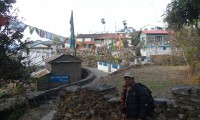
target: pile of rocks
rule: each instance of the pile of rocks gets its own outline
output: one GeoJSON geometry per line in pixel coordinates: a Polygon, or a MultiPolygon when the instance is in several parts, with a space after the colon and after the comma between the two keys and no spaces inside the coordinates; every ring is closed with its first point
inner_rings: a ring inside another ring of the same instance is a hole
{"type": "Polygon", "coordinates": [[[112,120],[119,120],[121,116],[120,112],[119,97],[115,97],[116,90],[115,86],[111,86],[103,84],[99,85],[100,84],[96,85],[90,85],[82,87],[81,88],[77,86],[72,86],[65,89],[65,93],[64,91],[61,96],[61,100],[57,110],[57,112],[54,116],[53,120],[74,120],[112,120]]]}
{"type": "MultiPolygon", "coordinates": [[[[71,87],[65,89],[61,96],[61,100],[58,107],[57,112],[54,116],[54,120],[120,120],[121,118],[119,99],[119,96],[116,95],[117,91],[114,86],[110,86],[105,84],[95,85],[90,85],[82,87],[75,86],[71,87]]],[[[174,99],[160,98],[154,98],[155,106],[154,113],[150,116],[148,116],[148,119],[153,120],[200,120],[200,86],[183,86],[179,87],[173,87],[172,92],[174,99]]]]}

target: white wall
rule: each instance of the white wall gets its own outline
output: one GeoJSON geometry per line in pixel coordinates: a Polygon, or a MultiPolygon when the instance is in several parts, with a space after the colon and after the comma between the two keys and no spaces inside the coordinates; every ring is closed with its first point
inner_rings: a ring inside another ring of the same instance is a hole
{"type": "MultiPolygon", "coordinates": [[[[30,49],[30,51],[27,59],[23,60],[26,62],[30,60],[30,64],[28,65],[32,65],[45,66],[45,64],[44,60],[52,56],[52,50],[50,49],[30,49]]],[[[24,51],[22,56],[25,57],[27,56],[27,53],[25,52],[24,51]]]]}
{"type": "Polygon", "coordinates": [[[149,55],[171,55],[171,47],[166,47],[166,50],[163,50],[163,47],[154,47],[152,48],[147,48],[147,51],[146,56],[149,57],[151,56],[149,55]]]}
{"type": "Polygon", "coordinates": [[[100,62],[97,63],[97,67],[100,71],[101,70],[105,72],[111,73],[118,70],[119,68],[120,70],[120,66],[117,64],[116,63],[117,67],[118,68],[113,68],[112,64],[110,64],[104,65],[103,63],[106,63],[104,62],[103,62],[102,61],[102,65],[100,64],[101,62],[100,62]]]}

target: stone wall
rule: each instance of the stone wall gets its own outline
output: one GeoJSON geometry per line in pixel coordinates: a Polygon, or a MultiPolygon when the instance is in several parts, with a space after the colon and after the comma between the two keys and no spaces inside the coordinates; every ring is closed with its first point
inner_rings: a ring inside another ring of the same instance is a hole
{"type": "MultiPolygon", "coordinates": [[[[65,88],[65,92],[61,94],[61,100],[57,112],[54,116],[54,120],[63,119],[72,119],[91,120],[104,119],[106,120],[111,118],[111,116],[113,120],[118,120],[122,119],[121,117],[119,99],[118,92],[115,88],[115,86],[103,84],[99,84],[93,85],[92,84],[85,87],[73,86],[65,88]]],[[[193,87],[187,86],[183,86],[179,87],[172,88],[172,93],[174,96],[174,101],[166,98],[154,98],[155,106],[154,112],[152,116],[147,118],[151,120],[200,120],[200,87],[198,86],[193,87]]]]}
{"type": "MultiPolygon", "coordinates": [[[[52,95],[55,96],[61,93],[60,97],[61,99],[58,107],[56,110],[58,112],[54,115],[54,119],[71,119],[92,120],[102,119],[109,120],[112,118],[112,120],[120,120],[121,118],[119,99],[119,93],[115,86],[104,84],[87,84],[93,80],[94,76],[90,71],[88,77],[84,79],[79,82],[73,84],[73,86],[62,86],[48,90],[29,94],[25,97],[21,97],[5,99],[0,99],[0,118],[5,118],[6,114],[10,113],[13,109],[20,108],[24,106],[32,106],[39,105],[46,99],[51,99],[52,95]]],[[[155,106],[154,113],[151,119],[156,120],[200,120],[200,86],[177,86],[172,89],[172,92],[174,99],[160,98],[154,98],[155,106]]]]}
{"type": "MultiPolygon", "coordinates": [[[[27,107],[31,107],[32,108],[40,106],[42,104],[44,104],[44,102],[49,100],[53,98],[51,97],[57,97],[63,89],[71,85],[79,85],[81,86],[90,83],[94,78],[95,77],[93,73],[89,70],[84,68],[83,71],[83,78],[85,79],[82,79],[76,82],[72,83],[69,85],[62,85],[58,87],[49,89],[47,90],[41,91],[37,91],[29,93],[24,96],[16,96],[11,98],[5,99],[0,99],[0,120],[5,120],[11,114],[16,111],[18,111],[27,107]]],[[[24,110],[23,112],[25,112],[24,110]]]]}
{"type": "MultiPolygon", "coordinates": [[[[173,107],[176,109],[178,108],[179,112],[176,116],[177,116],[178,114],[179,118],[190,120],[200,120],[200,86],[181,86],[177,87],[174,87],[172,90],[172,94],[173,94],[176,106],[173,107]]],[[[172,110],[174,109],[170,109],[172,110]]],[[[171,111],[173,112],[175,111],[171,111]]]]}
{"type": "Polygon", "coordinates": [[[92,81],[94,77],[93,78],[94,74],[91,74],[91,72],[85,68],[82,68],[81,70],[82,72],[81,79],[74,81],[71,82],[71,79],[70,82],[71,83],[62,83],[56,82],[58,83],[54,82],[49,82],[50,75],[49,74],[45,76],[41,77],[39,81],[37,81],[37,90],[40,91],[48,90],[56,87],[63,86],[65,85],[66,86],[77,84],[79,83],[80,84],[84,84],[88,83],[92,81]]]}
{"type": "Polygon", "coordinates": [[[111,85],[101,84],[90,84],[92,85],[82,86],[84,87],[76,86],[72,86],[67,88],[66,87],[60,96],[61,100],[56,111],[58,112],[54,114],[53,120],[81,120],[120,120],[121,115],[120,114],[120,110],[119,112],[120,107],[118,104],[119,98],[115,97],[117,92],[116,87],[111,85]]]}

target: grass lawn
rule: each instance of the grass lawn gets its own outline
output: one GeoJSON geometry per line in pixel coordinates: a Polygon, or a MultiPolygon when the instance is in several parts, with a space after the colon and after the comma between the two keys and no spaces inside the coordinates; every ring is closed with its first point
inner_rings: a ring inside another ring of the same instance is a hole
{"type": "Polygon", "coordinates": [[[130,71],[134,73],[135,75],[135,81],[138,82],[142,83],[148,86],[151,90],[154,97],[164,97],[171,98],[172,96],[171,92],[170,92],[172,87],[179,85],[187,85],[188,83],[189,77],[188,67],[186,66],[143,66],[141,67],[132,67],[129,69],[120,70],[120,72],[115,73],[103,78],[93,81],[93,83],[105,83],[109,84],[116,85],[119,91],[121,91],[122,87],[124,84],[123,76],[125,72],[130,71]]]}

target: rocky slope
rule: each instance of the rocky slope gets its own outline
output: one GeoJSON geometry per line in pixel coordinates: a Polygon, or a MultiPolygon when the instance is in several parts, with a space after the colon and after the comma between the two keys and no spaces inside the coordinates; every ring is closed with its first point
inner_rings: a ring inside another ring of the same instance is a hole
{"type": "Polygon", "coordinates": [[[95,84],[97,85],[89,85],[86,87],[81,87],[83,88],[77,87],[74,90],[74,87],[73,87],[65,89],[65,93],[62,94],[60,104],[58,105],[57,112],[54,116],[54,120],[119,120],[121,116],[120,111],[120,106],[118,102],[116,107],[116,102],[118,98],[115,99],[115,96],[116,90],[114,86],[110,86],[103,84],[99,85],[95,84]]]}

